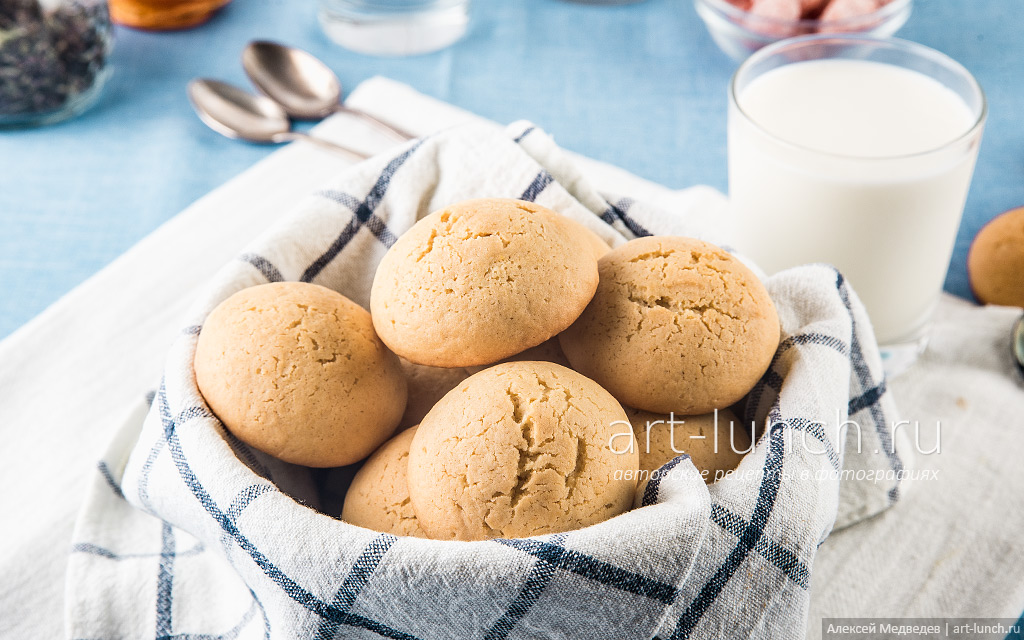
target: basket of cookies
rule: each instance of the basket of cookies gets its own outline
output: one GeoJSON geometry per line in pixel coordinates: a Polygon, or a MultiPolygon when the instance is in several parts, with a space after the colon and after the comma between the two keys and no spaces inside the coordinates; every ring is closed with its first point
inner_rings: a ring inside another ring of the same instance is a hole
{"type": "MultiPolygon", "coordinates": [[[[598,192],[543,132],[521,123],[503,132],[475,125],[448,130],[357,166],[305,202],[210,282],[169,355],[161,385],[143,424],[121,435],[107,461],[128,505],[117,508],[118,528],[80,526],[79,534],[158,536],[167,550],[197,549],[178,564],[167,594],[178,621],[196,615],[196,633],[279,638],[686,638],[803,636],[813,553],[829,532],[885,509],[899,497],[902,462],[892,440],[893,409],[865,313],[840,274],[827,265],[809,265],[765,279],[740,257],[703,236],[700,211],[670,213],[598,192]],[[856,447],[841,423],[859,422],[856,447]]],[[[81,557],[69,573],[69,593],[77,573],[112,570],[81,557]]],[[[103,594],[88,595],[113,607],[130,606],[103,594]]],[[[111,571],[111,585],[128,580],[111,571]]]]}

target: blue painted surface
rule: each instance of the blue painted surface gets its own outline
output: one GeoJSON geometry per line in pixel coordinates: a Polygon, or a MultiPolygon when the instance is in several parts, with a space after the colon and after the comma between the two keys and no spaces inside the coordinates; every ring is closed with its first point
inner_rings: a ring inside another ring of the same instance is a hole
{"type": "MultiPolygon", "coordinates": [[[[7,335],[186,206],[267,154],[271,149],[228,141],[203,127],[191,112],[183,89],[190,78],[203,75],[245,82],[237,57],[247,41],[258,37],[300,45],[328,61],[349,88],[377,73],[405,82],[423,92],[504,123],[526,117],[547,129],[564,146],[675,188],[704,183],[726,190],[725,123],[726,87],[735,64],[717,49],[687,0],[654,0],[626,6],[586,6],[554,0],[476,0],[470,34],[456,46],[439,53],[403,59],[372,58],[345,51],[329,42],[317,27],[313,0],[238,0],[200,29],[174,33],[151,33],[120,29],[116,32],[115,72],[98,105],[78,119],[42,129],[0,133],[0,338],[7,335]]],[[[969,296],[964,266],[967,244],[984,222],[1006,209],[1024,204],[1024,126],[1019,119],[1024,98],[1024,39],[1020,36],[1019,0],[917,0],[913,16],[898,35],[932,46],[963,62],[980,80],[990,99],[990,120],[946,289],[969,296]]]]}

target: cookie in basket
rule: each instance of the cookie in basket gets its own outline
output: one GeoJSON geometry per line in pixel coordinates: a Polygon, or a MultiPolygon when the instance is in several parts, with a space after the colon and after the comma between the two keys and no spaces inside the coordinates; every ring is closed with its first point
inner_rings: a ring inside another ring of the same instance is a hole
{"type": "Polygon", "coordinates": [[[638,453],[624,411],[613,397],[592,381],[565,367],[545,362],[512,362],[498,365],[471,376],[443,398],[424,419],[414,437],[409,456],[409,488],[413,506],[423,530],[436,539],[478,540],[498,537],[513,538],[561,532],[592,525],[627,511],[633,504],[638,466],[638,453]]]}
{"type": "Polygon", "coordinates": [[[421,528],[409,500],[407,473],[410,444],[418,427],[414,426],[401,432],[383,445],[370,457],[355,476],[346,494],[342,515],[345,522],[377,531],[396,535],[426,538],[426,534],[421,528]]]}
{"type": "Polygon", "coordinates": [[[480,199],[461,202],[426,216],[399,238],[383,258],[374,277],[370,305],[373,321],[382,340],[395,352],[414,363],[442,367],[464,367],[490,364],[544,342],[570,325],[584,309],[597,288],[598,274],[593,241],[557,213],[530,202],[505,199],[480,199]]]}
{"type": "Polygon", "coordinates": [[[368,311],[336,292],[318,285],[295,282],[282,282],[249,287],[227,298],[209,314],[200,332],[194,362],[197,386],[212,410],[232,433],[247,444],[287,462],[314,467],[331,467],[351,464],[366,457],[392,434],[405,408],[407,388],[397,357],[376,337],[368,311]]]}
{"type": "Polygon", "coordinates": [[[780,340],[780,326],[775,307],[759,278],[736,258],[714,245],[690,238],[651,236],[630,241],[600,259],[600,284],[594,298],[577,321],[558,338],[573,368],[598,382],[624,404],[653,412],[695,415],[730,406],[744,396],[768,368],[780,340]]]}
{"type": "Polygon", "coordinates": [[[573,232],[584,238],[598,260],[606,254],[611,251],[611,246],[595,233],[580,223],[570,218],[563,218],[564,223],[573,230],[573,232]]]}
{"type": "Polygon", "coordinates": [[[692,462],[706,483],[710,484],[736,468],[751,446],[750,436],[732,411],[725,409],[717,411],[717,423],[715,413],[692,416],[673,416],[648,412],[626,407],[626,412],[634,431],[639,450],[639,466],[642,471],[652,472],[683,453],[688,454],[692,462]]]}
{"type": "Polygon", "coordinates": [[[429,411],[445,394],[471,375],[472,371],[462,368],[442,368],[416,364],[400,358],[402,368],[408,384],[408,399],[405,411],[399,425],[400,428],[410,427],[419,423],[429,411]]]}

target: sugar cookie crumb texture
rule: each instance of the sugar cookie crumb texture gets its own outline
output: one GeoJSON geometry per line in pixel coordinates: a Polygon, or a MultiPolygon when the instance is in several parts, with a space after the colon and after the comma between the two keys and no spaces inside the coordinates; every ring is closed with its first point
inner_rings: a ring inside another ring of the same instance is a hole
{"type": "Polygon", "coordinates": [[[342,515],[343,520],[352,524],[381,532],[423,538],[427,537],[415,516],[409,495],[407,476],[409,449],[417,427],[412,427],[400,433],[384,444],[370,457],[355,476],[346,495],[342,515]]]}
{"type": "Polygon", "coordinates": [[[513,362],[499,365],[473,375],[450,392],[428,413],[413,439],[409,460],[409,490],[420,525],[431,537],[442,539],[477,540],[498,537],[521,537],[572,530],[594,524],[624,512],[633,504],[639,456],[622,407],[596,383],[563,366],[540,362],[513,362]],[[625,434],[614,441],[615,447],[630,453],[614,453],[609,446],[615,434],[625,434]]]}
{"type": "Polygon", "coordinates": [[[462,202],[425,217],[399,238],[385,256],[377,269],[371,293],[372,320],[381,339],[398,354],[417,364],[445,367],[460,367],[490,364],[536,345],[561,332],[577,318],[593,295],[598,283],[597,262],[591,240],[566,224],[560,215],[533,203],[504,199],[481,199],[462,202]]]}
{"type": "Polygon", "coordinates": [[[348,465],[366,457],[393,432],[405,408],[407,389],[397,357],[376,337],[368,312],[353,302],[328,288],[306,283],[288,282],[262,285],[242,290],[218,305],[207,318],[200,333],[194,361],[197,385],[210,407],[232,433],[250,445],[285,461],[315,467],[348,465]]]}
{"type": "Polygon", "coordinates": [[[723,474],[736,468],[751,445],[750,438],[743,425],[733,413],[727,409],[718,411],[717,422],[714,413],[695,416],[671,416],[675,424],[669,424],[670,416],[626,408],[627,415],[632,425],[640,453],[639,465],[641,470],[654,471],[683,453],[688,454],[697,470],[701,473],[706,483],[712,483],[723,474]]]}
{"type": "Polygon", "coordinates": [[[745,395],[767,369],[778,345],[780,329],[776,309],[759,279],[737,259],[718,247],[698,240],[676,237],[649,237],[631,241],[607,254],[599,263],[600,283],[597,293],[579,319],[559,337],[564,352],[575,369],[597,381],[624,404],[653,412],[695,415],[731,405],[745,395]]]}

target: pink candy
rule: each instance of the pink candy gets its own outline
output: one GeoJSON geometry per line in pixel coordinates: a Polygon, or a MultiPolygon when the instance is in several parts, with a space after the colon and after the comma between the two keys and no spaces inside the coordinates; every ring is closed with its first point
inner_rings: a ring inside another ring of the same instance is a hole
{"type": "Polygon", "coordinates": [[[750,13],[760,17],[773,19],[783,21],[794,21],[799,19],[801,15],[801,0],[753,0],[750,13]]]}
{"type": "Polygon", "coordinates": [[[830,21],[843,20],[866,15],[876,11],[879,7],[877,0],[831,0],[825,8],[820,17],[822,21],[830,21]]]}
{"type": "MultiPolygon", "coordinates": [[[[803,33],[844,31],[829,23],[847,21],[868,15],[888,4],[893,0],[726,0],[729,4],[748,13],[750,17],[742,21],[749,29],[774,38],[784,38],[803,33]],[[818,21],[822,23],[816,30],[813,23],[795,24],[799,21],[818,21]]],[[[860,21],[845,25],[846,30],[860,30],[870,26],[860,21]]]]}

